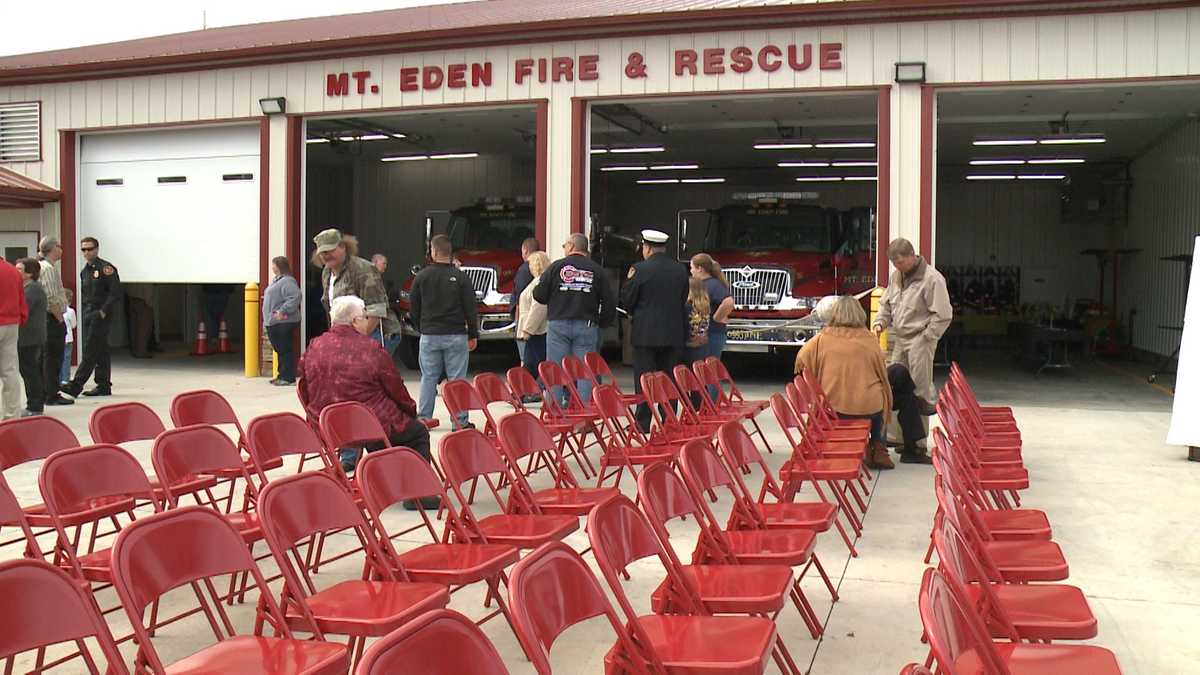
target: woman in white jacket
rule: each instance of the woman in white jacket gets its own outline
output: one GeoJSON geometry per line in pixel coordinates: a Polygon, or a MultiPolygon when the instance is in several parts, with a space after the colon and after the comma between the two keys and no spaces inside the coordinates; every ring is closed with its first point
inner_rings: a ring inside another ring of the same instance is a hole
{"type": "Polygon", "coordinates": [[[538,377],[537,365],[546,359],[546,335],[548,327],[547,306],[533,299],[533,292],[542,273],[550,262],[547,253],[539,251],[531,254],[527,260],[533,280],[522,292],[518,300],[517,339],[525,341],[523,366],[536,378],[538,377]]]}

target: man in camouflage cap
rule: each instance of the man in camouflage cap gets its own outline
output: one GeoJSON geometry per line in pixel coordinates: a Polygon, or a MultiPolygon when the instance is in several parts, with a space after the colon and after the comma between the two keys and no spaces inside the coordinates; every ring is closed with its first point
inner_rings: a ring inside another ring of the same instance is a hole
{"type": "Polygon", "coordinates": [[[344,234],[338,229],[331,228],[322,231],[312,238],[317,247],[312,259],[313,264],[322,268],[322,302],[328,315],[333,298],[354,294],[363,300],[372,335],[381,336],[380,324],[387,319],[388,300],[382,277],[373,264],[357,255],[357,241],[354,237],[344,234]]]}

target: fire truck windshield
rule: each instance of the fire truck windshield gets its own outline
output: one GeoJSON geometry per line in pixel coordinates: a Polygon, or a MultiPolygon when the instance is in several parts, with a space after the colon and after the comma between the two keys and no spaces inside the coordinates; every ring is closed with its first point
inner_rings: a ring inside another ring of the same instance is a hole
{"type": "Polygon", "coordinates": [[[534,225],[531,213],[525,213],[520,210],[472,210],[464,212],[457,212],[451,217],[448,232],[455,249],[516,249],[524,239],[534,236],[534,225]]]}
{"type": "Polygon", "coordinates": [[[725,209],[720,212],[712,248],[719,250],[739,249],[744,250],[787,250],[816,253],[830,253],[832,244],[829,223],[820,211],[782,208],[772,208],[725,209]]]}

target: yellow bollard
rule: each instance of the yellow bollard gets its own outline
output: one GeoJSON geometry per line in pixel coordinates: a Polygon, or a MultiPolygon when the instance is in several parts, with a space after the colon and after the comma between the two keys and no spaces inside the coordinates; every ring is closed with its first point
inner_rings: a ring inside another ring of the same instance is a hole
{"type": "Polygon", "coordinates": [[[260,315],[260,296],[258,283],[251,282],[246,284],[244,294],[244,348],[245,358],[244,371],[246,377],[258,377],[260,373],[260,328],[262,323],[260,315]]]}
{"type": "MultiPolygon", "coordinates": [[[[871,291],[870,314],[870,319],[869,323],[873,325],[878,314],[879,308],[885,289],[878,286],[871,291]]],[[[888,343],[887,334],[887,330],[880,332],[879,341],[881,349],[886,352],[888,343]]]]}
{"type": "Polygon", "coordinates": [[[271,353],[272,359],[272,374],[273,378],[278,378],[279,372],[279,358],[278,353],[273,349],[271,353]]]}

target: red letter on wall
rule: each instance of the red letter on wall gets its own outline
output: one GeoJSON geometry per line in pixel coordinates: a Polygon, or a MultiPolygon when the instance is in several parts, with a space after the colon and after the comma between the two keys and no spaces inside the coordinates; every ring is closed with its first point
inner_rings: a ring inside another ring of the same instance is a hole
{"type": "Polygon", "coordinates": [[[466,72],[466,64],[452,64],[447,67],[447,86],[450,88],[462,88],[466,86],[465,78],[466,72]]]}
{"type": "Polygon", "coordinates": [[[744,46],[741,46],[733,48],[730,53],[731,61],[731,70],[736,73],[745,73],[750,71],[753,67],[752,50],[744,46]]]}
{"type": "Polygon", "coordinates": [[[811,44],[806,43],[802,45],[803,51],[803,60],[798,60],[797,48],[795,44],[788,46],[788,61],[791,68],[797,71],[804,71],[811,67],[812,59],[812,53],[811,44]]]}
{"type": "Polygon", "coordinates": [[[697,63],[697,54],[695,50],[687,49],[675,50],[675,76],[682,76],[685,70],[690,71],[690,74],[694,76],[698,74],[697,63]]]}
{"type": "Polygon", "coordinates": [[[842,43],[821,43],[819,47],[820,61],[820,70],[840,70],[842,67],[841,57],[842,43]]]}
{"type": "Polygon", "coordinates": [[[581,81],[592,81],[598,79],[598,55],[582,55],[578,57],[578,79],[581,81]]]}
{"type": "Polygon", "coordinates": [[[707,75],[718,75],[725,72],[724,59],[725,51],[723,48],[703,49],[703,72],[707,75]]]}
{"type": "Polygon", "coordinates": [[[486,86],[491,86],[492,82],[492,63],[489,61],[482,64],[476,63],[472,63],[471,74],[471,82],[473,87],[486,86]]]}
{"type": "Polygon", "coordinates": [[[424,66],[422,73],[422,85],[425,90],[435,90],[441,87],[444,80],[444,74],[442,70],[439,66],[424,66]]]}
{"type": "Polygon", "coordinates": [[[366,93],[366,80],[371,76],[371,71],[357,71],[352,73],[352,77],[356,80],[357,86],[357,93],[361,95],[366,93]]]}
{"type": "Polygon", "coordinates": [[[415,67],[405,67],[400,70],[400,90],[403,92],[410,92],[419,90],[418,78],[419,70],[415,67]]]}
{"type": "Polygon", "coordinates": [[[552,60],[552,82],[558,82],[564,79],[569,82],[574,80],[573,74],[574,72],[574,60],[570,57],[554,57],[552,60]]]}
{"type": "Polygon", "coordinates": [[[760,69],[766,72],[773,72],[777,70],[782,66],[782,62],[778,58],[782,56],[782,52],[777,46],[771,45],[766,45],[759,50],[757,61],[760,69]],[[774,56],[773,62],[767,57],[774,56]]]}
{"type": "Polygon", "coordinates": [[[333,74],[327,74],[327,96],[346,96],[349,92],[349,77],[347,73],[333,74]]]}
{"type": "Polygon", "coordinates": [[[519,59],[514,62],[515,84],[519,85],[523,83],[524,79],[532,73],[533,59],[519,59]]]}

